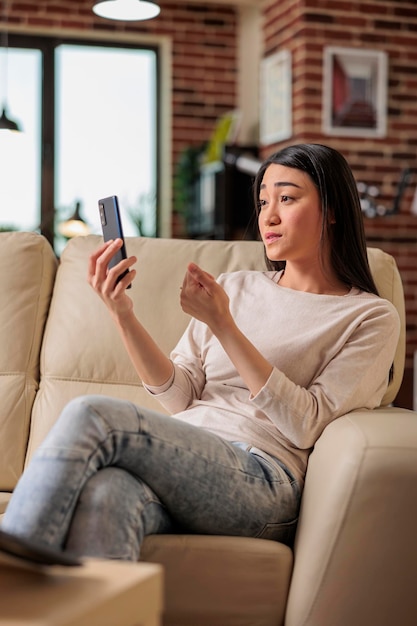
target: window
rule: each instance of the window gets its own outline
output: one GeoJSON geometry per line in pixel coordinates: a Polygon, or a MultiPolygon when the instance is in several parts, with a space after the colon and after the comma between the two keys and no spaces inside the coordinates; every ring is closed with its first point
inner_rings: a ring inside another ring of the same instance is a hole
{"type": "Polygon", "coordinates": [[[16,121],[25,132],[21,134],[9,133],[0,133],[0,171],[2,172],[0,190],[0,228],[10,227],[22,230],[36,230],[41,224],[40,205],[41,169],[41,108],[42,56],[40,50],[22,49],[9,49],[7,55],[3,47],[0,52],[1,104],[6,105],[8,117],[16,121]],[[2,79],[7,75],[7,86],[2,79]]]}
{"type": "Polygon", "coordinates": [[[10,84],[8,90],[9,116],[19,121],[24,131],[24,135],[7,138],[14,147],[0,145],[1,160],[9,174],[7,189],[0,189],[1,214],[0,225],[9,225],[32,230],[39,228],[55,245],[58,253],[66,241],[59,235],[57,226],[74,212],[76,203],[80,203],[82,215],[93,232],[101,233],[96,200],[107,195],[118,194],[126,235],[142,234],[154,237],[158,233],[157,213],[157,141],[158,127],[157,104],[157,50],[110,44],[16,37],[16,45],[24,41],[28,49],[12,47],[10,36],[8,55],[10,84]]]}

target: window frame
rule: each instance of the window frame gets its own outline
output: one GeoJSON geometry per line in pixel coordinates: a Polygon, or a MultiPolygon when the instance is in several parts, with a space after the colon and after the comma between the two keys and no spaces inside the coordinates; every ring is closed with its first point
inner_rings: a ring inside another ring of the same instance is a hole
{"type": "Polygon", "coordinates": [[[85,37],[72,34],[46,34],[26,32],[28,33],[8,33],[8,48],[37,49],[42,53],[41,86],[41,114],[40,197],[40,231],[53,246],[55,229],[55,143],[55,49],[59,46],[64,45],[153,50],[156,58],[156,143],[155,158],[156,180],[156,236],[169,236],[166,226],[167,196],[163,192],[164,182],[170,178],[171,164],[169,159],[165,158],[163,164],[161,156],[167,153],[165,149],[166,141],[171,139],[169,135],[163,142],[161,129],[167,126],[166,122],[168,111],[163,111],[161,56],[165,56],[161,42],[134,41],[130,38],[116,37],[93,37],[86,33],[85,37]]]}

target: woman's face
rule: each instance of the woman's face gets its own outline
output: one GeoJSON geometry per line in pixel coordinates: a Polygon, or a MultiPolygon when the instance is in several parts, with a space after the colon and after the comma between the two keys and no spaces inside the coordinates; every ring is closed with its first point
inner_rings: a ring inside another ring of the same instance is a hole
{"type": "Polygon", "coordinates": [[[321,203],[318,191],[311,179],[305,172],[295,169],[272,163],[265,172],[260,188],[258,225],[268,258],[273,261],[284,260],[288,262],[317,262],[320,258],[320,245],[322,226],[322,216],[321,203]]]}

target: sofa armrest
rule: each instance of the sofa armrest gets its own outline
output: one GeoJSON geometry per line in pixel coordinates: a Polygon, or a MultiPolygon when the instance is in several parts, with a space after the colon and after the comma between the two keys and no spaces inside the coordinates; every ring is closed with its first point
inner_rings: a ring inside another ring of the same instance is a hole
{"type": "Polygon", "coordinates": [[[417,413],[403,409],[389,407],[370,411],[356,411],[337,420],[328,426],[317,443],[309,462],[295,546],[295,561],[285,626],[359,626],[400,624],[406,626],[417,624],[417,604],[415,600],[415,582],[417,578],[417,544],[415,536],[417,525],[417,413]]]}

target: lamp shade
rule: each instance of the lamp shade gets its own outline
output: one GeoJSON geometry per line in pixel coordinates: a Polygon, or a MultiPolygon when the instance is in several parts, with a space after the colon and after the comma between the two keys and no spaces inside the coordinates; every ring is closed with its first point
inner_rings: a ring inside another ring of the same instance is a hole
{"type": "Polygon", "coordinates": [[[20,132],[20,128],[16,122],[8,118],[6,113],[6,109],[7,108],[3,107],[2,116],[1,114],[0,121],[0,130],[4,130],[20,132]]]}
{"type": "Polygon", "coordinates": [[[95,4],[92,11],[97,15],[104,18],[116,20],[133,21],[147,20],[156,17],[160,12],[160,7],[152,1],[144,0],[105,0],[95,4]]]}
{"type": "Polygon", "coordinates": [[[80,210],[81,206],[80,202],[77,202],[74,213],[70,218],[58,225],[58,230],[61,235],[68,239],[78,236],[84,236],[89,234],[90,230],[84,219],[81,217],[80,210]]]}

